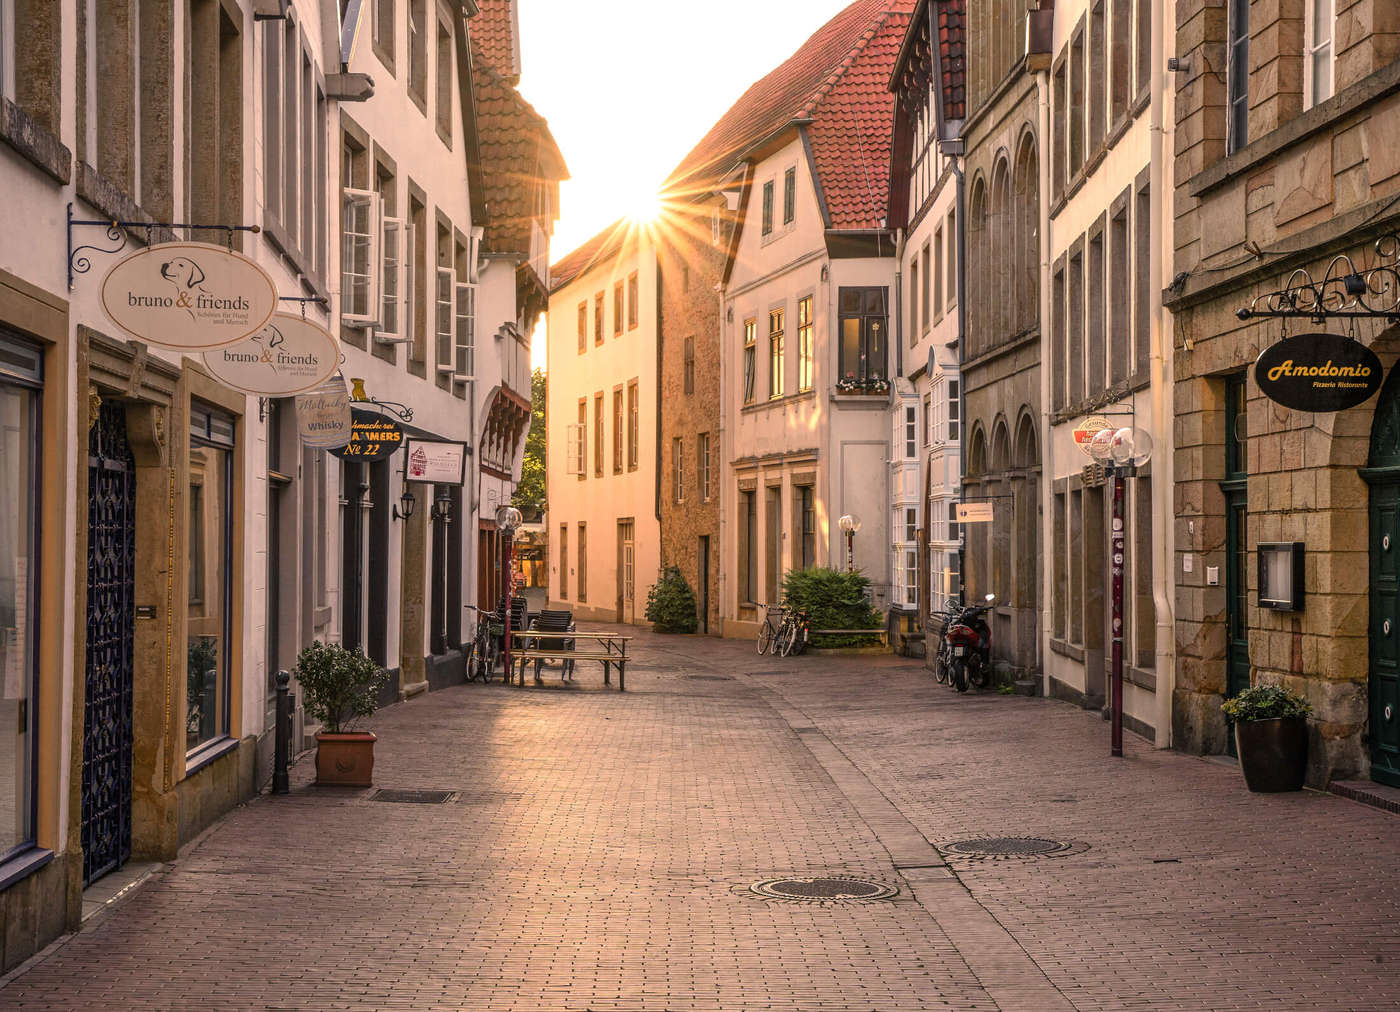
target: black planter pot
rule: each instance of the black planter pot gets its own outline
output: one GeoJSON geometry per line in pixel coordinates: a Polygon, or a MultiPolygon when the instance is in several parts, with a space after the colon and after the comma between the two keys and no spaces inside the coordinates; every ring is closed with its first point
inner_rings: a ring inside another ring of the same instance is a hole
{"type": "Polygon", "coordinates": [[[1308,744],[1306,717],[1286,717],[1236,723],[1234,728],[1238,755],[1246,783],[1250,791],[1265,793],[1295,791],[1302,789],[1306,772],[1308,744]]]}

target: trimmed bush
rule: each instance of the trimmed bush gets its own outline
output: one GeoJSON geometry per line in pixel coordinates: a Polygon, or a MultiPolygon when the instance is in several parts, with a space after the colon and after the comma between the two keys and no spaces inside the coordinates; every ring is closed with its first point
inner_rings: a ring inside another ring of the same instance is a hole
{"type": "Polygon", "coordinates": [[[649,591],[645,612],[646,619],[652,623],[654,631],[662,633],[694,633],[698,627],[697,604],[695,594],[677,566],[665,567],[662,577],[649,591]]]}
{"type": "MultiPolygon", "coordinates": [[[[883,615],[870,604],[870,580],[861,573],[825,568],[788,571],[784,578],[785,604],[807,613],[810,629],[865,629],[880,630],[883,626],[883,615]]],[[[878,645],[878,637],[856,635],[812,636],[810,646],[817,648],[878,645]]]]}

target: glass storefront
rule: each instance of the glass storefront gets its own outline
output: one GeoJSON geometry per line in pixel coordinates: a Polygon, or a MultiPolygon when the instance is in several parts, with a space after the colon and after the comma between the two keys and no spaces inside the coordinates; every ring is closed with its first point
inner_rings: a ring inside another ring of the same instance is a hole
{"type": "Polygon", "coordinates": [[[208,408],[192,404],[189,483],[187,491],[188,525],[188,602],[186,749],[189,753],[230,733],[229,648],[231,637],[232,512],[233,418],[208,408]]]}
{"type": "Polygon", "coordinates": [[[38,348],[0,333],[0,859],[34,843],[34,796],[37,708],[37,661],[35,647],[37,593],[39,404],[42,360],[38,348]]]}

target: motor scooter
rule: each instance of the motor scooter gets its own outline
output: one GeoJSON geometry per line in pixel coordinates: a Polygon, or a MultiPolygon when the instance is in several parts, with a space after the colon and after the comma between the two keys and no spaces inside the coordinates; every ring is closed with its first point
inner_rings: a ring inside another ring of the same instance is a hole
{"type": "Polygon", "coordinates": [[[939,681],[950,681],[956,690],[964,693],[970,685],[980,689],[986,685],[990,667],[990,630],[985,617],[995,600],[995,594],[987,594],[982,605],[965,607],[951,616],[941,639],[935,663],[935,671],[939,681]]]}

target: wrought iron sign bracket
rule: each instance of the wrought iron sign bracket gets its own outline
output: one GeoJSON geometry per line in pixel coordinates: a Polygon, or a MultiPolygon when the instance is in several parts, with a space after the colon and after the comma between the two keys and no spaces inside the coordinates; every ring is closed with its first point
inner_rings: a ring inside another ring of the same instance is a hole
{"type": "Polygon", "coordinates": [[[1290,276],[1284,288],[1258,296],[1246,307],[1240,308],[1236,314],[1241,321],[1268,318],[1309,320],[1319,325],[1338,319],[1380,319],[1400,323],[1400,235],[1389,233],[1378,238],[1374,246],[1379,262],[1375,267],[1359,270],[1349,255],[1342,254],[1333,258],[1321,280],[1315,280],[1307,268],[1298,268],[1290,276]]]}
{"type": "Polygon", "coordinates": [[[108,219],[76,219],[73,215],[73,204],[69,201],[67,209],[67,284],[70,292],[74,287],[75,274],[84,274],[90,271],[92,266],[90,254],[112,255],[122,252],[128,244],[129,231],[146,231],[146,246],[152,244],[152,233],[158,230],[212,231],[225,233],[231,249],[233,232],[259,233],[261,228],[256,225],[238,225],[123,221],[108,219]],[[99,228],[105,231],[105,245],[86,244],[74,245],[74,228],[99,228]]]}
{"type": "Polygon", "coordinates": [[[415,415],[412,408],[400,402],[380,400],[366,393],[364,389],[364,381],[358,378],[351,377],[351,404],[371,404],[379,408],[382,412],[386,410],[393,414],[405,423],[410,423],[415,415]]]}

